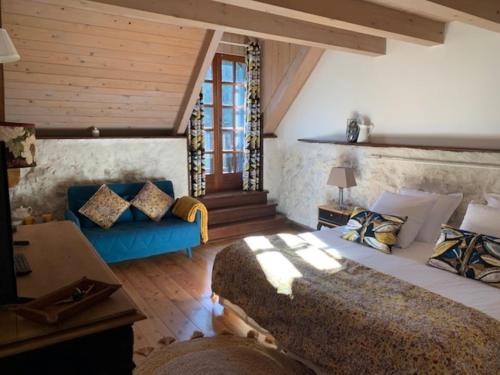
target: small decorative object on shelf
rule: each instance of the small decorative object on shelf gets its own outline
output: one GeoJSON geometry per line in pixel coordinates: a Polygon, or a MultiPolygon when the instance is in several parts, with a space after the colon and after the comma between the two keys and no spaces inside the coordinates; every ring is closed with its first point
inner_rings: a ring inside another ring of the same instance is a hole
{"type": "Polygon", "coordinates": [[[364,122],[366,123],[361,124],[357,125],[359,126],[359,133],[357,141],[357,143],[368,143],[370,139],[370,134],[373,127],[373,124],[364,122]]]}
{"type": "Polygon", "coordinates": [[[100,138],[100,130],[96,127],[91,127],[91,133],[92,137],[98,138],[99,136],[100,138]]]}
{"type": "Polygon", "coordinates": [[[354,176],[354,172],[352,168],[342,167],[332,167],[327,183],[329,185],[333,186],[337,186],[339,189],[338,207],[341,209],[345,208],[343,200],[343,189],[356,186],[356,181],[354,176]]]}
{"type": "Polygon", "coordinates": [[[327,205],[323,205],[318,207],[318,219],[317,230],[321,230],[322,226],[326,226],[329,228],[334,228],[340,226],[346,225],[349,220],[350,216],[352,212],[352,208],[347,208],[341,209],[335,206],[327,205]]]}
{"type": "Polygon", "coordinates": [[[359,121],[357,118],[347,119],[347,126],[346,133],[347,141],[350,143],[355,143],[358,141],[359,131],[360,133],[359,121]]]}

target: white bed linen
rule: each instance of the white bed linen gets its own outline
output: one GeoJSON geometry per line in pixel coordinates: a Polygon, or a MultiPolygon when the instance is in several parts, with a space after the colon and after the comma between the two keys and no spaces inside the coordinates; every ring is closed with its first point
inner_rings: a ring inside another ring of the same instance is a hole
{"type": "Polygon", "coordinates": [[[393,254],[386,254],[369,247],[341,239],[340,236],[343,231],[343,226],[338,228],[309,233],[303,237],[319,247],[327,248],[329,252],[357,262],[378,271],[400,279],[480,311],[500,321],[500,289],[442,270],[428,266],[425,263],[432,254],[433,245],[428,243],[416,242],[406,249],[393,248],[393,254]]]}

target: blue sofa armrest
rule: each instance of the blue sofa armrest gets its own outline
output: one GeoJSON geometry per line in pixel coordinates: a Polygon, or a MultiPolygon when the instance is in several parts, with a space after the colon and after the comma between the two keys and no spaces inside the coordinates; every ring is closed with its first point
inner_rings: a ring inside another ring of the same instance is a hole
{"type": "Polygon", "coordinates": [[[80,227],[80,221],[79,219],[74,212],[68,209],[66,209],[64,214],[64,218],[67,220],[74,222],[79,229],[80,227]]]}

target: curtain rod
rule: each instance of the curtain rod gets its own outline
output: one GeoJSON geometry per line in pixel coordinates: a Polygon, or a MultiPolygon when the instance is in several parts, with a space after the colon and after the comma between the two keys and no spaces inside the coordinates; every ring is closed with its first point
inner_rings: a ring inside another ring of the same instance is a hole
{"type": "Polygon", "coordinates": [[[413,158],[396,156],[377,154],[372,154],[368,157],[381,160],[389,160],[396,161],[409,162],[430,165],[452,166],[455,167],[472,167],[482,169],[496,169],[500,170],[500,164],[488,163],[473,162],[455,161],[446,161],[437,159],[419,158],[413,158]]]}

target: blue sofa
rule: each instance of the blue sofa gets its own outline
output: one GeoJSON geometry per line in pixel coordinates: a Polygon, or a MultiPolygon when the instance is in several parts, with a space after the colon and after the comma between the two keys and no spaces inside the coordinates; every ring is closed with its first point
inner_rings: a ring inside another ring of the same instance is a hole
{"type": "MultiPolygon", "coordinates": [[[[124,212],[113,226],[106,230],[101,228],[82,215],[78,211],[93,194],[99,189],[100,185],[88,185],[86,186],[76,186],[68,188],[68,207],[65,213],[65,218],[74,222],[93,245],[104,260],[108,263],[112,263],[181,250],[185,250],[190,258],[192,254],[191,248],[200,245],[200,232],[201,214],[197,214],[195,222],[190,223],[174,216],[169,211],[159,223],[151,220],[139,210],[132,206],[124,212]]],[[[126,200],[132,200],[141,189],[145,183],[128,183],[126,184],[107,184],[109,188],[126,200]]],[[[170,196],[174,197],[172,181],[158,181],[154,184],[170,196]]]]}

